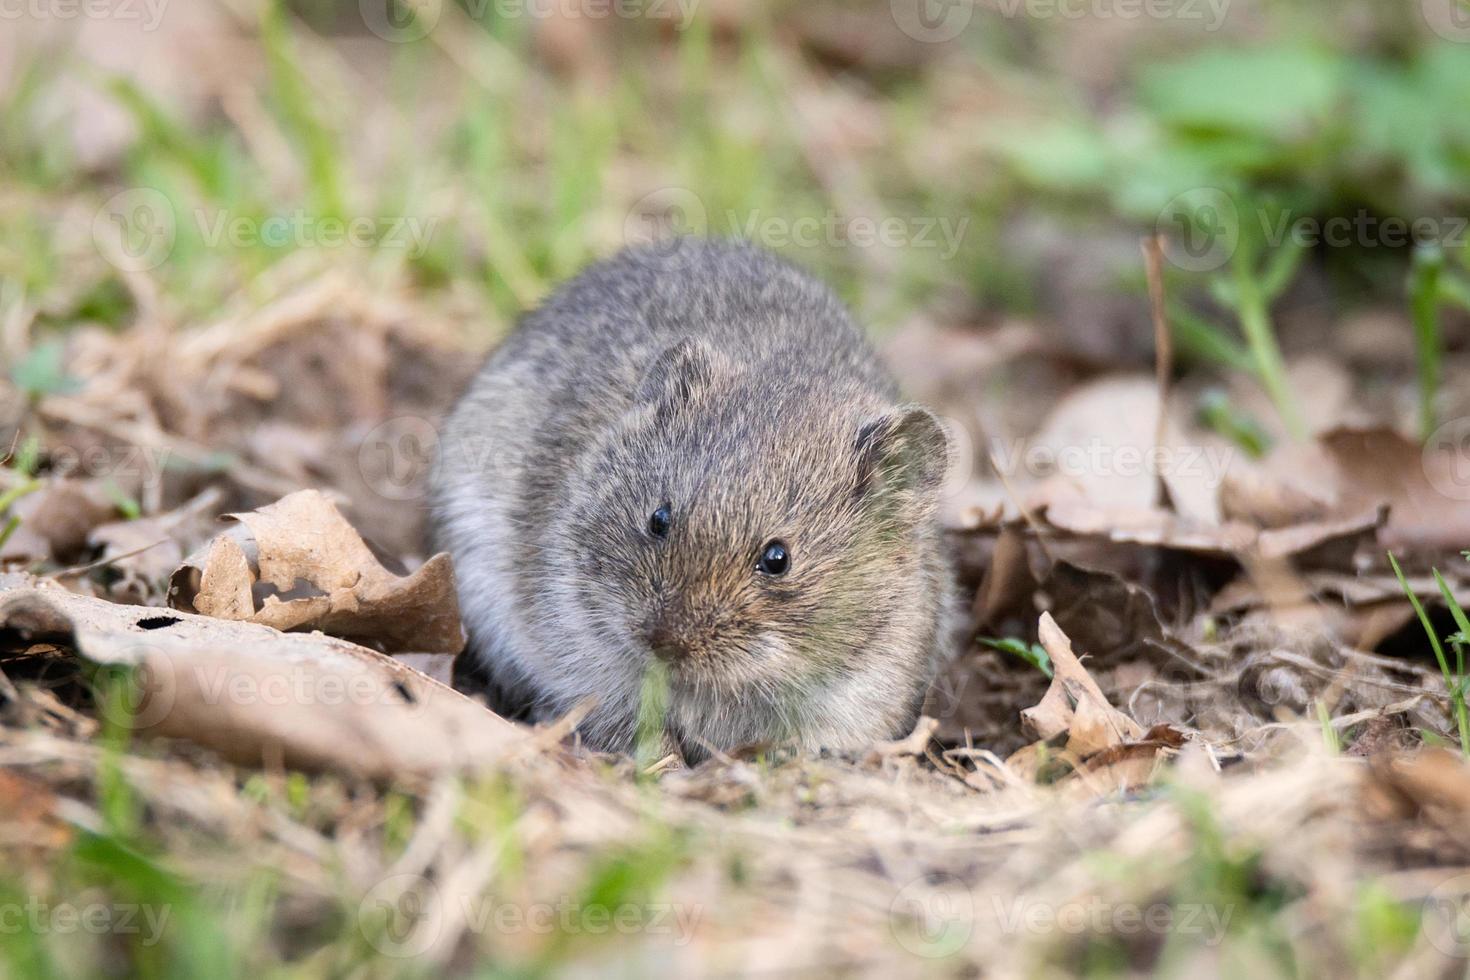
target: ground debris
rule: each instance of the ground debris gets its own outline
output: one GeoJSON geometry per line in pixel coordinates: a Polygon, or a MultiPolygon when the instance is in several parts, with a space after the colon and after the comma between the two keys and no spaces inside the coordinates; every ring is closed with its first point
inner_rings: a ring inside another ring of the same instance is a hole
{"type": "Polygon", "coordinates": [[[465,644],[449,555],[438,554],[408,576],[388,572],[327,496],[315,491],[301,491],[255,512],[226,515],[240,526],[217,537],[203,550],[192,555],[173,573],[169,596],[172,607],[227,619],[258,623],[286,631],[317,629],[393,652],[458,654],[465,644]]]}

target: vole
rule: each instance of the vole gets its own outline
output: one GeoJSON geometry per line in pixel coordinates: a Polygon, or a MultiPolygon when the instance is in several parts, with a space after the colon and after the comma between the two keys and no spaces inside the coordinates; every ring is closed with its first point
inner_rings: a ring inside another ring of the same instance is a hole
{"type": "Polygon", "coordinates": [[[949,453],[943,427],[927,409],[904,403],[860,330],[828,287],[755,246],[687,238],[624,251],[585,270],[522,320],[477,374],[445,425],[431,489],[435,539],[454,559],[471,660],[488,678],[495,708],[535,720],[554,718],[590,695],[599,702],[579,730],[593,748],[615,751],[632,748],[643,680],[656,661],[667,666],[666,736],[689,760],[752,743],[793,743],[802,749],[850,750],[908,733],[948,647],[956,596],[936,515],[949,453]]]}

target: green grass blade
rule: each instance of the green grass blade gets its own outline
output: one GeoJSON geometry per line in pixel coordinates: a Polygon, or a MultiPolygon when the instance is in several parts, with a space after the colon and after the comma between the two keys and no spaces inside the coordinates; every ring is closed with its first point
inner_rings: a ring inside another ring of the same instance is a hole
{"type": "Polygon", "coordinates": [[[1270,317],[1267,299],[1251,267],[1250,249],[1238,246],[1233,258],[1238,316],[1260,381],[1275,406],[1287,430],[1296,441],[1305,440],[1307,433],[1305,423],[1291,391],[1284,359],[1279,348],[1270,317]]]}
{"type": "Polygon", "coordinates": [[[1459,678],[1451,673],[1442,645],[1422,604],[1409,585],[1394,555],[1390,551],[1388,558],[1399,582],[1429,639],[1433,651],[1440,667],[1454,707],[1463,755],[1470,757],[1470,728],[1467,728],[1464,692],[1457,684],[1459,678]]]}

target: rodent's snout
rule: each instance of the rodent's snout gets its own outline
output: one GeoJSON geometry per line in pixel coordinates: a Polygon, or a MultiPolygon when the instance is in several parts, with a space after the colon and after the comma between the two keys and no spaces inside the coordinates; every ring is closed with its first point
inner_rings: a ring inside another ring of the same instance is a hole
{"type": "Polygon", "coordinates": [[[660,659],[669,663],[680,662],[689,656],[689,646],[679,632],[673,629],[661,619],[655,619],[646,624],[643,631],[643,637],[652,653],[660,659]]]}

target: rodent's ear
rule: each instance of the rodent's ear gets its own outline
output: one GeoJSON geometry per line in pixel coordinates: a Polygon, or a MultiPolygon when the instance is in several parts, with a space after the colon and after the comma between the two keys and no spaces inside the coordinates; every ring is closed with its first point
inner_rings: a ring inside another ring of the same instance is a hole
{"type": "Polygon", "coordinates": [[[674,404],[687,401],[711,386],[721,371],[721,356],[700,339],[686,337],[659,355],[647,370],[639,386],[638,399],[643,404],[674,404]]]}
{"type": "Polygon", "coordinates": [[[857,495],[867,497],[897,493],[926,497],[938,491],[948,467],[950,449],[947,437],[938,419],[925,408],[915,405],[901,407],[863,426],[859,431],[855,446],[858,463],[857,495]]]}

